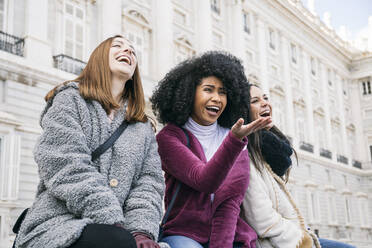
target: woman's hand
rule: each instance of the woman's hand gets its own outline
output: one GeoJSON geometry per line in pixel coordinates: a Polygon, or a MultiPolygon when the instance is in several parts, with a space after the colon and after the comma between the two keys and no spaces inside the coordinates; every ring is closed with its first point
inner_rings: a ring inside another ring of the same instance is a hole
{"type": "Polygon", "coordinates": [[[143,233],[136,232],[134,233],[133,234],[133,238],[134,236],[137,246],[137,248],[160,248],[159,244],[158,244],[145,234],[143,233]]]}
{"type": "Polygon", "coordinates": [[[244,125],[243,126],[244,122],[243,118],[241,118],[232,126],[231,130],[234,136],[241,140],[252,133],[269,126],[272,124],[272,120],[271,116],[267,116],[269,117],[260,117],[257,119],[248,124],[244,125]]]}

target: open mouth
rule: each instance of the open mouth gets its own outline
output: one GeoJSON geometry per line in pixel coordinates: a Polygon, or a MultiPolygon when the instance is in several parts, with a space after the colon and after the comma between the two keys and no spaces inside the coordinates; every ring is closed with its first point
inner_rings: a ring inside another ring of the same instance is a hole
{"type": "Polygon", "coordinates": [[[121,63],[125,63],[129,65],[133,64],[132,63],[131,59],[130,57],[125,55],[122,55],[118,57],[115,59],[121,63]]]}
{"type": "Polygon", "coordinates": [[[220,111],[220,107],[214,106],[207,106],[206,109],[210,112],[214,113],[218,113],[220,111]]]}
{"type": "Polygon", "coordinates": [[[262,112],[261,111],[260,116],[265,117],[270,116],[270,110],[266,110],[262,112]]]}

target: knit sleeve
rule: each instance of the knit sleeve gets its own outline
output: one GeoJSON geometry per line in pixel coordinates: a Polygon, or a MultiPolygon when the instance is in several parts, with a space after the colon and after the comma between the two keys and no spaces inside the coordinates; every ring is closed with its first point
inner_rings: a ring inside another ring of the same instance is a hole
{"type": "Polygon", "coordinates": [[[256,231],[259,238],[269,240],[273,247],[298,247],[304,235],[302,229],[292,221],[281,216],[275,208],[267,190],[267,187],[272,187],[272,185],[266,185],[260,173],[252,163],[251,167],[250,178],[250,185],[247,190],[242,204],[241,217],[256,231]]]}
{"type": "Polygon", "coordinates": [[[39,168],[40,179],[46,187],[49,194],[65,203],[68,210],[76,216],[80,218],[90,218],[94,223],[111,224],[124,222],[122,209],[117,198],[107,184],[106,178],[98,172],[97,168],[92,164],[91,157],[91,152],[87,144],[87,138],[84,133],[81,123],[84,121],[89,122],[79,111],[85,104],[76,90],[64,90],[55,96],[53,103],[44,115],[41,121],[43,132],[35,148],[34,156],[39,168]]]}
{"type": "Polygon", "coordinates": [[[154,133],[151,129],[150,124],[148,124],[147,129],[148,133],[147,138],[148,139],[146,153],[142,165],[141,171],[137,180],[134,181],[133,186],[124,205],[124,211],[125,227],[127,230],[132,232],[137,231],[149,234],[156,240],[158,235],[159,224],[162,214],[162,198],[164,194],[164,189],[165,187],[163,174],[161,168],[161,164],[157,149],[158,148],[154,133]]]}
{"type": "Polygon", "coordinates": [[[206,163],[196,156],[182,141],[181,135],[185,136],[182,131],[178,132],[170,129],[166,129],[158,134],[157,139],[159,147],[159,152],[162,162],[163,170],[176,178],[185,184],[200,192],[209,193],[214,193],[222,183],[242,150],[247,143],[235,138],[231,132],[227,136],[211,159],[206,163]]]}

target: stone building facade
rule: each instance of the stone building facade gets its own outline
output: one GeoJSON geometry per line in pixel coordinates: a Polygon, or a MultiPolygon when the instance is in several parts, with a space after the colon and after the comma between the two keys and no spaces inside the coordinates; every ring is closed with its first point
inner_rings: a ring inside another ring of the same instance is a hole
{"type": "Polygon", "coordinates": [[[41,130],[38,123],[46,92],[59,83],[72,79],[82,70],[92,51],[102,40],[113,34],[125,34],[133,43],[137,50],[146,98],[150,96],[156,84],[170,68],[184,59],[208,50],[226,50],[236,55],[243,61],[250,80],[259,84],[269,95],[273,104],[274,121],[291,139],[298,154],[299,164],[293,166],[289,187],[309,225],[322,237],[346,241],[361,247],[371,247],[372,239],[372,52],[372,19],[369,25],[371,30],[365,51],[358,50],[340,38],[330,26],[325,24],[298,0],[54,0],[0,0],[0,248],[9,248],[14,237],[10,228],[22,209],[31,205],[38,184],[37,166],[33,160],[32,151],[41,130]]]}

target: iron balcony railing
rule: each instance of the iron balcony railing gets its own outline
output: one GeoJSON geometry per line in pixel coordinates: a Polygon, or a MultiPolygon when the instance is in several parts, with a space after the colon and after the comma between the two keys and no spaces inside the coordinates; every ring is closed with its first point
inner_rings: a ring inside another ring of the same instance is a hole
{"type": "Polygon", "coordinates": [[[9,34],[2,31],[0,31],[0,50],[2,50],[19,56],[23,56],[24,50],[24,39],[9,34]]]}
{"type": "Polygon", "coordinates": [[[344,164],[348,164],[348,158],[342,155],[338,154],[337,157],[337,162],[344,163],[344,164]]]}
{"type": "Polygon", "coordinates": [[[314,148],[312,144],[302,141],[300,143],[300,149],[313,153],[314,152],[314,148]]]}
{"type": "Polygon", "coordinates": [[[362,167],[362,165],[360,161],[355,160],[354,159],[352,164],[354,168],[355,167],[361,169],[362,167]]]}
{"type": "Polygon", "coordinates": [[[331,159],[332,157],[332,152],[326,149],[322,148],[320,148],[319,151],[320,156],[331,159]]]}
{"type": "Polygon", "coordinates": [[[78,75],[80,74],[86,65],[86,63],[78,59],[70,57],[70,56],[63,54],[58,54],[60,55],[53,56],[54,62],[56,68],[64,71],[78,75]]]}

